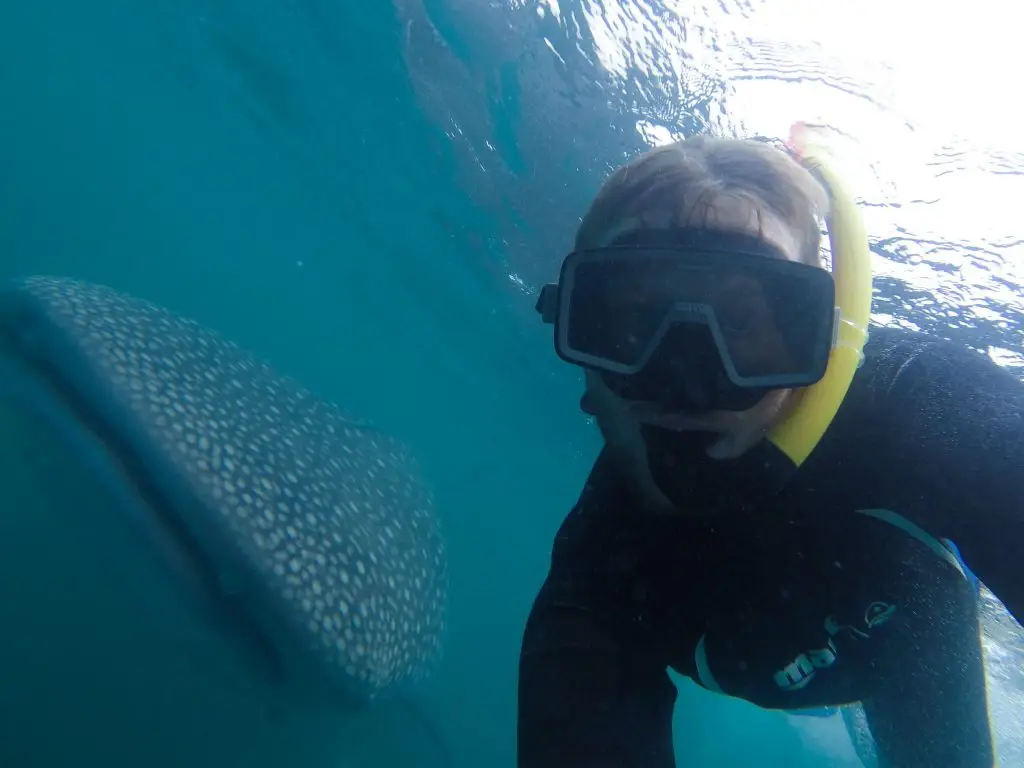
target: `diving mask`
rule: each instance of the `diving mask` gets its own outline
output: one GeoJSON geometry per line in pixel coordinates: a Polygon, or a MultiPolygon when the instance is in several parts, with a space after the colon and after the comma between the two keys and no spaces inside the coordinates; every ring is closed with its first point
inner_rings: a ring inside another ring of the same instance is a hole
{"type": "Polygon", "coordinates": [[[546,322],[554,323],[556,352],[565,361],[598,371],[612,390],[624,399],[655,402],[671,411],[747,410],[772,389],[805,387],[819,381],[825,374],[834,340],[835,322],[835,289],[831,274],[822,268],[792,261],[772,245],[747,234],[692,228],[629,232],[605,247],[575,251],[564,259],[558,284],[545,285],[536,307],[546,322]]]}

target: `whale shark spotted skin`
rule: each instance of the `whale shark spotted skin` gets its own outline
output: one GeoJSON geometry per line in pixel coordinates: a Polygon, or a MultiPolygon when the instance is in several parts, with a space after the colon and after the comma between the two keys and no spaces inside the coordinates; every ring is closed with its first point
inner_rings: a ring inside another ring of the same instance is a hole
{"type": "Polygon", "coordinates": [[[418,482],[411,457],[399,442],[349,417],[200,325],[152,304],[95,284],[36,276],[0,291],[0,351],[41,381],[116,460],[168,546],[188,565],[207,591],[250,629],[283,672],[347,703],[363,704],[426,676],[439,661],[444,627],[448,575],[445,552],[429,492],[418,482]]]}

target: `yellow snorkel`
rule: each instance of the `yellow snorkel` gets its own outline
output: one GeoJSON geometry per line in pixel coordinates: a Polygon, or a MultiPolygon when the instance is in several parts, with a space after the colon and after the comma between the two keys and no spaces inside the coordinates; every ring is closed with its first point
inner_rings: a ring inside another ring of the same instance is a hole
{"type": "Polygon", "coordinates": [[[838,312],[836,337],[824,377],[817,383],[799,392],[797,403],[788,417],[769,432],[766,438],[797,467],[801,466],[819,442],[835,416],[863,359],[863,349],[867,340],[872,298],[872,274],[866,231],[862,217],[852,197],[830,164],[827,152],[823,144],[810,128],[799,123],[791,129],[790,149],[823,184],[830,198],[830,208],[826,220],[832,255],[832,266],[838,312]]]}

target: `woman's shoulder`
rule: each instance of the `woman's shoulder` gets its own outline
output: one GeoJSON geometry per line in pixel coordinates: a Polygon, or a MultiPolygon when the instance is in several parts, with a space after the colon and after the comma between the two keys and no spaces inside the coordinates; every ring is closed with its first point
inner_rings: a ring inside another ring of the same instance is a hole
{"type": "Polygon", "coordinates": [[[877,404],[883,401],[892,408],[912,407],[924,398],[954,402],[959,398],[975,396],[978,390],[1019,386],[1015,376],[984,354],[972,348],[962,341],[946,339],[928,333],[897,327],[871,326],[863,368],[855,380],[877,404]]]}
{"type": "Polygon", "coordinates": [[[849,407],[844,404],[844,422],[856,425],[852,432],[884,439],[876,444],[889,446],[890,453],[903,458],[917,455],[915,461],[937,467],[968,462],[969,455],[1002,444],[1001,450],[1009,450],[1009,443],[1019,439],[1019,426],[1024,415],[1024,386],[1016,374],[966,343],[906,329],[873,327],[862,371],[858,373],[848,397],[849,407]]]}

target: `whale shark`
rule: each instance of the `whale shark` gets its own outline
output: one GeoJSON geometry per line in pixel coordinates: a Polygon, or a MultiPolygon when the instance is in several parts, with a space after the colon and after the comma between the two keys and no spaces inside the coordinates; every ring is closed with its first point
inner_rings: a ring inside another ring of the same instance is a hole
{"type": "Polygon", "coordinates": [[[10,666],[0,691],[0,763],[7,765],[217,765],[342,767],[347,755],[372,755],[372,744],[353,749],[368,712],[383,711],[430,676],[441,661],[449,578],[443,539],[432,499],[411,453],[402,443],[318,397],[217,333],[162,307],[104,286],[65,278],[31,277],[0,289],[0,602],[6,613],[0,633],[0,665],[10,666]]]}

